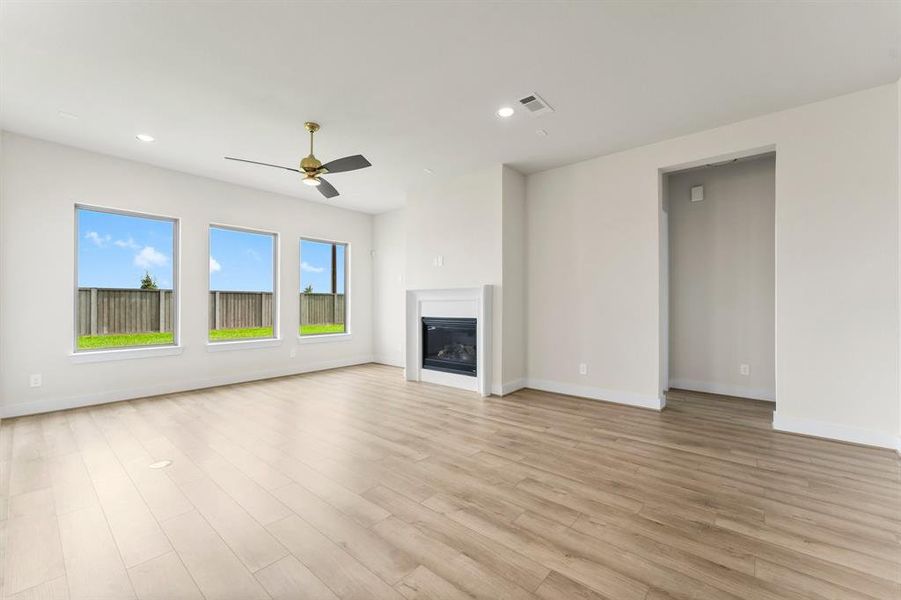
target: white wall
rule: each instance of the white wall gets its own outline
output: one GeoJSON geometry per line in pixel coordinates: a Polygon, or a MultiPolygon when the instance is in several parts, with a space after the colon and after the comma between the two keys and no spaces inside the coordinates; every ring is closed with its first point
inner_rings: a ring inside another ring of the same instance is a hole
{"type": "Polygon", "coordinates": [[[373,218],[373,330],[374,360],[381,363],[400,367],[404,367],[405,337],[405,306],[406,230],[405,210],[401,209],[378,215],[373,218]]]}
{"type": "Polygon", "coordinates": [[[892,447],[899,434],[899,132],[898,85],[892,84],[532,175],[527,178],[528,249],[528,379],[589,395],[649,405],[661,394],[660,219],[660,171],[700,165],[715,159],[776,149],[776,428],[892,447]],[[588,375],[578,375],[578,362],[588,363],[588,375]]]}
{"type": "Polygon", "coordinates": [[[0,354],[0,391],[3,415],[13,415],[369,361],[372,354],[371,216],[144,165],[3,132],[2,179],[0,215],[0,354]],[[73,361],[74,206],[76,202],[173,216],[180,219],[181,355],[76,365],[73,361]],[[281,262],[279,292],[281,345],[269,348],[212,353],[207,351],[208,225],[212,222],[278,231],[281,262]],[[351,337],[348,341],[307,344],[297,344],[299,268],[298,245],[301,236],[350,242],[351,337]],[[28,379],[30,373],[43,373],[43,387],[29,388],[28,379]]]}
{"type": "Polygon", "coordinates": [[[775,400],[775,157],[770,155],[734,163],[676,173],[668,175],[667,196],[669,235],[669,387],[769,400],[775,400]],[[703,186],[703,201],[691,202],[691,187],[703,186]],[[740,374],[740,364],[747,364],[750,369],[748,376],[740,374]]]}
{"type": "Polygon", "coordinates": [[[525,281],[525,253],[526,249],[525,226],[525,177],[514,169],[504,166],[502,173],[502,279],[504,288],[502,314],[502,372],[503,392],[507,393],[525,386],[526,368],[526,326],[525,315],[527,303],[525,281]]]}

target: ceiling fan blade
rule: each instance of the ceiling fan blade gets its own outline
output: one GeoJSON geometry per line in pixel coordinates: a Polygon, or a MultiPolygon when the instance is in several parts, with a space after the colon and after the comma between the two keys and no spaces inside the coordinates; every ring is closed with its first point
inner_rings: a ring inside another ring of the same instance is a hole
{"type": "Polygon", "coordinates": [[[337,173],[357,170],[371,166],[371,164],[366,158],[361,155],[354,155],[334,160],[325,164],[320,167],[330,173],[337,173]]]}
{"type": "Polygon", "coordinates": [[[255,161],[237,158],[229,157],[223,157],[227,160],[237,161],[242,162],[255,164],[265,166],[273,167],[295,172],[300,172],[298,169],[277,165],[255,161]]]}
{"type": "Polygon", "coordinates": [[[320,193],[326,198],[332,198],[339,195],[339,193],[336,188],[320,176],[318,179],[320,181],[320,185],[316,187],[320,193]]]}

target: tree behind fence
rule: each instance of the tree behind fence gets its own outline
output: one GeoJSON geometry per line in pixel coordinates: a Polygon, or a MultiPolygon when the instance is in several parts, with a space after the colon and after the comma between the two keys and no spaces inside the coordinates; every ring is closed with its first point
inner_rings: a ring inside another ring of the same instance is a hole
{"type": "MultiPolygon", "coordinates": [[[[77,296],[77,315],[78,335],[92,335],[172,331],[173,321],[172,290],[153,290],[98,288],[79,288],[77,296]]],[[[210,329],[272,327],[272,292],[258,292],[211,291],[209,295],[209,316],[208,325],[210,329]]],[[[309,294],[299,293],[299,301],[301,324],[343,323],[345,318],[345,299],[343,294],[309,294]]]]}

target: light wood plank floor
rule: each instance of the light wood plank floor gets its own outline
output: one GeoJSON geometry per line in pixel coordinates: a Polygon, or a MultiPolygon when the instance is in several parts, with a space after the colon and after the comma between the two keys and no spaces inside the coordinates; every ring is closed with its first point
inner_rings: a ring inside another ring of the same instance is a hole
{"type": "Polygon", "coordinates": [[[0,532],[4,599],[318,599],[570,599],[645,600],[688,599],[901,599],[901,470],[895,453],[771,432],[771,404],[686,392],[673,392],[663,413],[532,391],[484,400],[449,388],[404,382],[397,368],[365,366],[3,421],[0,430],[0,532]],[[166,468],[149,468],[156,461],[172,461],[166,468]]]}

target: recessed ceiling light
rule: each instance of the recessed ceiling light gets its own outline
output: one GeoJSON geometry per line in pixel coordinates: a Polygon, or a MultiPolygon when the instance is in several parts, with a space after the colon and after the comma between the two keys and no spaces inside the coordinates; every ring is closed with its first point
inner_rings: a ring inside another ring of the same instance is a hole
{"type": "Polygon", "coordinates": [[[58,110],[58,115],[62,118],[73,120],[77,120],[79,118],[78,115],[65,111],[60,110],[59,112],[58,110]]]}
{"type": "Polygon", "coordinates": [[[498,109],[497,111],[497,115],[502,118],[508,118],[512,116],[515,112],[512,107],[505,106],[498,109]]]}
{"type": "Polygon", "coordinates": [[[424,168],[423,170],[425,173],[430,175],[433,174],[433,170],[429,168],[424,168]]]}
{"type": "Polygon", "coordinates": [[[543,137],[547,136],[548,134],[547,130],[543,129],[537,129],[536,132],[537,135],[543,137]]]}
{"type": "Polygon", "coordinates": [[[137,134],[136,137],[139,141],[145,142],[147,143],[155,141],[154,137],[150,135],[141,133],[143,134],[137,134]]]}

